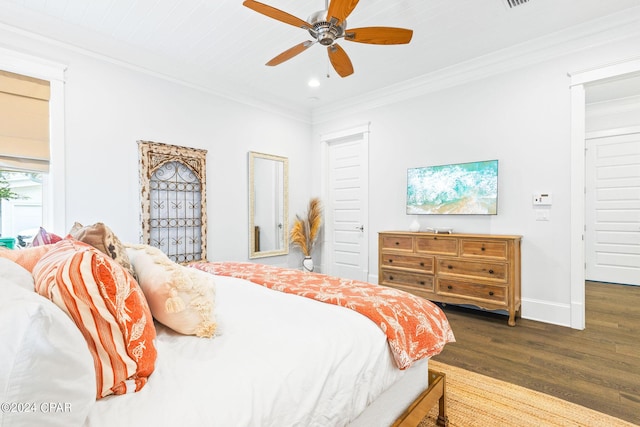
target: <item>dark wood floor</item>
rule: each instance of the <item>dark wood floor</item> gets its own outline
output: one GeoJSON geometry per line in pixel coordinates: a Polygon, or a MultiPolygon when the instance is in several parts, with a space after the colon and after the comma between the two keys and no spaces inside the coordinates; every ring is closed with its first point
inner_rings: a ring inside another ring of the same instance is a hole
{"type": "Polygon", "coordinates": [[[506,316],[448,305],[444,307],[458,342],[449,344],[434,360],[463,368],[555,396],[640,425],[640,286],[629,286],[587,282],[586,291],[586,327],[583,331],[518,318],[516,327],[507,327],[506,316]]]}

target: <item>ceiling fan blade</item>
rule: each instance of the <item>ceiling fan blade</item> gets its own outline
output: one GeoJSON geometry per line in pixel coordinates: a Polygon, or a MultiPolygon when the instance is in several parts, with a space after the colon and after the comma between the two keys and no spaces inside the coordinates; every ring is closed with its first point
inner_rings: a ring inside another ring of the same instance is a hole
{"type": "Polygon", "coordinates": [[[351,62],[348,56],[344,50],[338,45],[335,43],[327,47],[328,54],[332,65],[339,76],[346,77],[353,74],[354,70],[351,62]]]}
{"type": "Polygon", "coordinates": [[[286,61],[299,54],[315,43],[316,42],[310,41],[305,41],[283,52],[272,59],[265,64],[268,66],[275,66],[280,64],[286,61]]]}
{"type": "Polygon", "coordinates": [[[401,28],[389,27],[366,27],[362,28],[349,29],[345,31],[344,39],[350,41],[362,43],[390,45],[395,44],[405,44],[410,42],[412,38],[413,30],[401,28]]]}
{"type": "Polygon", "coordinates": [[[359,0],[331,0],[328,10],[327,17],[327,21],[331,21],[332,18],[335,19],[336,23],[340,23],[345,20],[354,9],[358,3],[359,0]]]}
{"type": "Polygon", "coordinates": [[[273,7],[256,1],[250,0],[244,0],[243,5],[257,12],[269,17],[294,26],[306,29],[312,28],[310,24],[303,20],[278,9],[273,7]]]}

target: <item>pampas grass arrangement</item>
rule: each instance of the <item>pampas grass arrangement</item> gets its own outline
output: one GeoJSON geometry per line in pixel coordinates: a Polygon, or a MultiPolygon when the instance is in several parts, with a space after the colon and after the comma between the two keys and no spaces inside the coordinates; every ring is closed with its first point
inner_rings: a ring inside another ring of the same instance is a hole
{"type": "Polygon", "coordinates": [[[322,206],[319,198],[312,198],[309,203],[309,207],[305,218],[297,215],[290,232],[290,240],[293,245],[299,247],[305,257],[311,256],[311,253],[319,232],[322,222],[322,206]]]}

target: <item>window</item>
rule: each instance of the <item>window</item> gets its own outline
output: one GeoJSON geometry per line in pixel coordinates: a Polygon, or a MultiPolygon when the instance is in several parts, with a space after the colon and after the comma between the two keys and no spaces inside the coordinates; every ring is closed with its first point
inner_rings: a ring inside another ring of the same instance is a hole
{"type": "MultiPolygon", "coordinates": [[[[48,231],[63,234],[69,225],[66,219],[65,168],[65,125],[64,74],[66,69],[65,65],[33,56],[0,47],[0,70],[40,80],[49,84],[49,96],[48,109],[49,125],[48,129],[49,143],[49,172],[42,174],[42,224],[48,231]]],[[[5,164],[0,164],[0,170],[7,170],[16,171],[13,167],[9,167],[5,164]]],[[[0,112],[0,125],[5,122],[4,117],[0,112]]],[[[0,143],[0,156],[6,154],[0,143]]],[[[0,157],[0,163],[7,161],[0,157]]],[[[17,170],[25,170],[23,161],[23,167],[17,170]]],[[[30,168],[25,169],[29,171],[34,171],[30,168]]]]}
{"type": "Polygon", "coordinates": [[[32,238],[43,223],[43,189],[45,189],[49,166],[49,112],[50,82],[6,71],[0,71],[0,235],[4,238],[15,238],[19,246],[25,246],[32,238]]]}

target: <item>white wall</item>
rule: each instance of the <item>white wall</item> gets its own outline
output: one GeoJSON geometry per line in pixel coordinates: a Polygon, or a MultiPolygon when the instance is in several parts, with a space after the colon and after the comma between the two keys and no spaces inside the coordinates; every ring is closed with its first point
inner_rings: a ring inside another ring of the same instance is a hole
{"type": "MultiPolygon", "coordinates": [[[[571,322],[570,242],[570,175],[571,153],[569,72],[590,68],[640,54],[640,37],[630,37],[611,43],[595,43],[547,60],[511,70],[388,105],[377,106],[375,101],[369,109],[359,107],[352,113],[341,111],[333,116],[327,114],[321,115],[322,121],[314,124],[314,150],[318,151],[320,135],[370,122],[369,200],[370,204],[369,269],[371,281],[377,281],[377,232],[385,230],[407,230],[412,219],[405,214],[406,169],[410,167],[492,159],[499,159],[499,199],[497,216],[424,216],[419,219],[423,227],[451,227],[458,232],[522,235],[522,317],[569,326],[571,322]],[[549,221],[537,221],[532,203],[532,193],[547,192],[554,194],[549,221]]],[[[314,172],[314,188],[321,188],[321,170],[314,172]]]]}
{"type": "MultiPolygon", "coordinates": [[[[67,65],[65,84],[66,229],[50,230],[64,235],[75,221],[85,224],[101,221],[109,225],[123,241],[138,242],[141,231],[140,218],[137,140],[147,140],[197,148],[207,149],[208,259],[213,260],[248,260],[248,209],[247,178],[248,150],[288,157],[290,161],[290,216],[307,205],[310,180],[307,166],[311,160],[307,149],[310,139],[310,124],[264,109],[253,107],[134,70],[42,40],[0,30],[0,47],[61,63],[67,65]]],[[[299,259],[295,255],[265,259],[264,262],[286,265],[297,265],[299,259]]]]}

